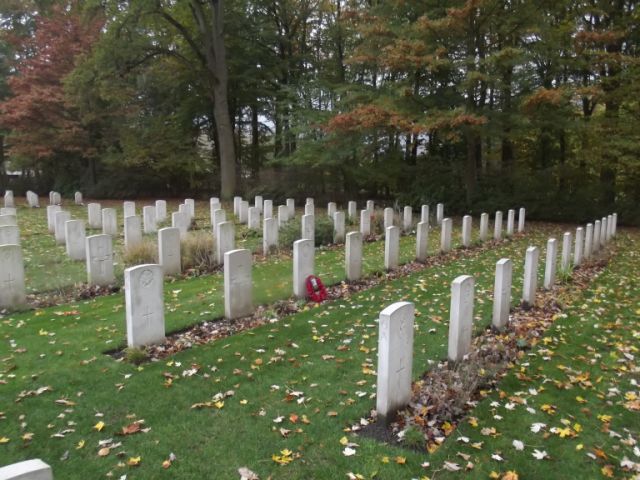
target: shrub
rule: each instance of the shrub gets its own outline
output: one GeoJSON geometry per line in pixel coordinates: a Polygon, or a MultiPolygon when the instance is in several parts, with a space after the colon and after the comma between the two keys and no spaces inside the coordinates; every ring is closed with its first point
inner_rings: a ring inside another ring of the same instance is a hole
{"type": "Polygon", "coordinates": [[[158,254],[156,245],[153,241],[145,239],[137,245],[125,248],[123,252],[123,264],[128,267],[138,265],[158,262],[158,254]]]}
{"type": "Polygon", "coordinates": [[[198,274],[213,271],[216,266],[215,252],[213,236],[208,231],[196,231],[190,233],[181,243],[181,258],[183,270],[191,269],[196,271],[198,274]]]}
{"type": "Polygon", "coordinates": [[[294,242],[301,238],[301,224],[296,218],[287,222],[279,229],[279,233],[278,242],[281,248],[287,249],[291,249],[294,242]]]}
{"type": "Polygon", "coordinates": [[[315,246],[324,245],[329,245],[333,243],[334,227],[333,222],[328,216],[320,214],[322,215],[316,215],[315,222],[315,246]]]}

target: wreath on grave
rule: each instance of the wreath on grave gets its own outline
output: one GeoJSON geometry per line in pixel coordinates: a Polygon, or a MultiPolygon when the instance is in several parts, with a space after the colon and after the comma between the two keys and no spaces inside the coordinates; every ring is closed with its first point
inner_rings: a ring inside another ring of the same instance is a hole
{"type": "Polygon", "coordinates": [[[327,299],[327,292],[326,288],[323,283],[319,277],[313,275],[309,275],[306,279],[306,283],[307,295],[309,299],[317,303],[320,303],[327,299]]]}

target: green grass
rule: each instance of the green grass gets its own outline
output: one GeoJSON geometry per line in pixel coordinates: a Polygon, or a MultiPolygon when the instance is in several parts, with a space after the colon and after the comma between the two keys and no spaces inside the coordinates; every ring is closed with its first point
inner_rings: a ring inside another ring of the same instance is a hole
{"type": "MultiPolygon", "coordinates": [[[[514,299],[520,296],[523,252],[528,244],[544,245],[549,228],[537,228],[526,238],[504,243],[473,258],[462,256],[442,266],[429,268],[332,303],[326,304],[214,343],[192,348],[164,361],[140,366],[117,362],[102,352],[122,344],[124,336],[124,311],[122,294],[58,307],[10,315],[0,323],[0,337],[8,350],[0,359],[0,392],[4,417],[0,422],[0,436],[11,440],[0,446],[2,464],[38,456],[52,465],[58,478],[99,478],[111,471],[116,479],[126,473],[129,478],[237,478],[236,468],[247,466],[265,478],[344,478],[348,472],[379,473],[378,478],[411,478],[423,474],[420,465],[428,456],[352,436],[351,440],[360,444],[355,457],[343,457],[340,441],[344,428],[358,421],[374,407],[375,376],[367,374],[363,366],[376,366],[377,316],[386,305],[401,300],[415,301],[418,313],[415,341],[414,378],[445,355],[450,282],[459,274],[473,274],[476,278],[476,332],[490,324],[494,263],[504,255],[514,259],[514,299]],[[191,410],[191,404],[209,401],[216,393],[234,390],[235,396],[226,399],[223,409],[191,410]],[[133,419],[144,419],[149,432],[124,437],[113,436],[133,419]],[[277,466],[270,457],[287,448],[302,455],[288,466],[277,466]],[[106,457],[97,456],[99,439],[114,438],[123,444],[106,457]],[[49,385],[53,391],[15,401],[20,393],[49,385]],[[407,465],[382,464],[382,456],[406,455],[407,465]],[[178,459],[166,472],[160,465],[173,452],[178,459]],[[130,456],[143,458],[139,468],[122,465],[130,456]],[[310,423],[290,423],[289,414],[306,415],[310,423]],[[288,391],[302,391],[303,403],[286,395],[288,391]],[[77,404],[69,408],[54,401],[65,398],[77,404]],[[91,427],[101,420],[107,425],[101,433],[91,427]],[[194,376],[182,376],[195,365],[199,369],[194,376]],[[166,386],[167,374],[176,376],[170,388],[166,386]],[[20,440],[24,433],[34,433],[31,441],[20,440]],[[285,439],[278,430],[282,427],[291,431],[285,439]],[[51,435],[72,429],[60,439],[51,435]],[[272,421],[280,416],[286,417],[281,425],[272,421]]],[[[214,276],[177,280],[165,286],[168,331],[218,316],[222,312],[221,277],[214,276]]],[[[255,265],[256,301],[266,303],[289,293],[290,260],[282,258],[255,265]],[[276,285],[272,280],[282,277],[288,279],[276,285]]],[[[318,270],[327,278],[342,275],[341,250],[328,250],[317,254],[318,270]]],[[[382,244],[371,244],[366,247],[381,256],[382,244]]],[[[410,238],[402,241],[406,252],[414,245],[410,238]]],[[[380,267],[382,260],[371,261],[370,271],[380,267]]],[[[444,455],[445,446],[436,455],[444,455]]]]}

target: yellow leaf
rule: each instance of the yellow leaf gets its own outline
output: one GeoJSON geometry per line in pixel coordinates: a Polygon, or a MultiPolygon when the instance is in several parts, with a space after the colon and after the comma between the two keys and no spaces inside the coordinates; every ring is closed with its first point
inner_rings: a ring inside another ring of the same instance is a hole
{"type": "Polygon", "coordinates": [[[31,441],[35,433],[29,432],[26,433],[21,436],[22,440],[26,442],[27,441],[31,441]]]}
{"type": "Polygon", "coordinates": [[[584,445],[583,444],[579,444],[576,446],[576,450],[578,451],[583,449],[584,447],[584,445]]]}
{"type": "Polygon", "coordinates": [[[10,440],[8,437],[3,437],[5,436],[1,437],[0,438],[0,444],[5,444],[11,441],[10,440]]]}
{"type": "Polygon", "coordinates": [[[85,445],[85,440],[81,440],[77,443],[76,448],[77,450],[82,449],[85,445]]]}
{"type": "Polygon", "coordinates": [[[169,460],[165,460],[162,462],[162,466],[164,469],[168,469],[171,465],[171,461],[169,460]]]}
{"type": "Polygon", "coordinates": [[[218,401],[214,403],[214,406],[218,409],[222,409],[224,406],[224,401],[218,401]]]}
{"type": "Polygon", "coordinates": [[[127,462],[127,465],[132,466],[139,466],[139,465],[141,462],[141,457],[139,456],[137,457],[130,457],[127,462]]]}
{"type": "Polygon", "coordinates": [[[100,432],[101,431],[104,429],[105,425],[106,424],[102,421],[100,421],[92,428],[100,432]]]}
{"type": "Polygon", "coordinates": [[[500,475],[497,472],[493,471],[489,474],[489,478],[494,479],[499,479],[500,475]]]}
{"type": "Polygon", "coordinates": [[[406,457],[400,456],[396,456],[395,459],[394,459],[397,464],[404,465],[406,462],[406,457]]]}
{"type": "Polygon", "coordinates": [[[110,452],[110,448],[106,447],[102,447],[98,452],[98,456],[103,457],[107,456],[110,452]]]}
{"type": "Polygon", "coordinates": [[[473,426],[471,427],[476,427],[478,426],[478,422],[476,417],[470,417],[468,420],[469,425],[473,426]]]}
{"type": "Polygon", "coordinates": [[[343,436],[339,441],[341,445],[346,446],[349,442],[348,443],[348,438],[345,436],[343,436]]]}
{"type": "Polygon", "coordinates": [[[606,465],[601,469],[601,473],[606,477],[612,478],[614,475],[613,469],[611,465],[606,465]]]}
{"type": "Polygon", "coordinates": [[[519,479],[518,474],[514,471],[508,471],[503,475],[501,480],[517,480],[519,479]]]}
{"type": "Polygon", "coordinates": [[[381,458],[381,462],[387,464],[388,464],[390,460],[388,456],[384,456],[381,458]]]}

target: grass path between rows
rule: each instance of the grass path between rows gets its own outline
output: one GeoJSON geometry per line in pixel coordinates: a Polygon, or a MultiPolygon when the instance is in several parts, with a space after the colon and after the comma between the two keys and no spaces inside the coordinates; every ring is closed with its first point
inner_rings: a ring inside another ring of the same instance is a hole
{"type": "MultiPolygon", "coordinates": [[[[340,441],[345,429],[374,408],[377,316],[386,305],[401,300],[415,301],[417,310],[414,355],[414,377],[445,355],[450,283],[459,274],[472,274],[476,279],[476,333],[490,324],[494,264],[501,256],[514,259],[514,300],[520,297],[524,250],[530,244],[543,246],[549,233],[560,234],[560,229],[536,228],[527,237],[507,242],[473,257],[460,257],[440,267],[429,268],[373,288],[211,344],[192,348],[164,361],[138,367],[117,362],[101,353],[124,338],[124,315],[122,294],[69,305],[13,315],[0,322],[0,337],[8,350],[0,356],[0,440],[0,464],[38,456],[51,464],[58,479],[102,478],[109,474],[114,478],[238,478],[237,468],[247,466],[265,478],[345,478],[350,471],[380,478],[418,478],[427,472],[419,465],[430,456],[354,437],[360,445],[355,456],[344,457],[340,441]],[[116,432],[137,419],[143,419],[150,432],[118,437],[116,432]],[[194,403],[210,401],[216,393],[235,392],[216,408],[192,409],[194,403]],[[300,456],[284,467],[276,464],[271,458],[286,448],[300,456]],[[123,444],[103,457],[98,456],[98,441],[110,438],[123,444]],[[384,457],[406,456],[406,464],[383,463],[384,457]],[[21,392],[35,391],[42,386],[52,390],[20,399],[21,392]],[[178,459],[165,470],[161,464],[173,453],[178,459]],[[139,466],[127,466],[127,459],[140,457],[139,466]],[[100,432],[93,427],[99,422],[106,424],[100,432]]],[[[218,303],[212,305],[211,298],[222,286],[211,286],[209,278],[179,281],[167,286],[169,331],[214,316],[218,303]]],[[[448,441],[433,457],[447,456],[448,441]]]]}

